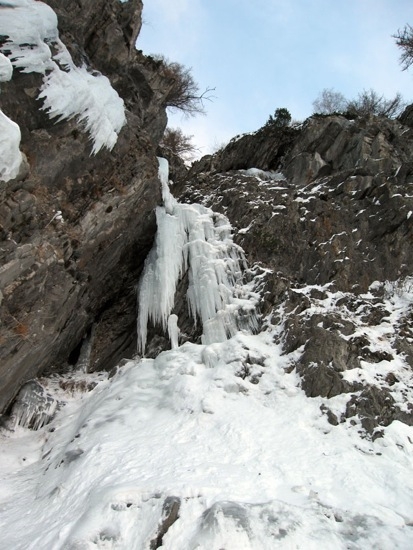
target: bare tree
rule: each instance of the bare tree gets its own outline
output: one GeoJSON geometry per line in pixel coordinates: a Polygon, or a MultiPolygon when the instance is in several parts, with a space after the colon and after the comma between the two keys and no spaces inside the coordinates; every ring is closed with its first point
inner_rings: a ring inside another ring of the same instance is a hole
{"type": "Polygon", "coordinates": [[[177,62],[170,62],[163,56],[153,56],[160,64],[161,74],[171,82],[171,87],[165,98],[164,103],[168,108],[179,110],[189,116],[194,116],[198,114],[205,114],[205,110],[204,103],[206,100],[211,101],[213,96],[211,94],[214,88],[207,88],[201,93],[198,85],[195,81],[191,73],[192,69],[188,68],[177,62]]]}
{"type": "Polygon", "coordinates": [[[174,154],[186,160],[190,160],[198,152],[198,148],[193,144],[192,140],[193,136],[191,135],[185,135],[180,128],[166,128],[165,132],[161,141],[160,145],[174,154]]]}
{"type": "Polygon", "coordinates": [[[346,106],[346,111],[350,114],[358,116],[364,116],[371,115],[382,116],[390,118],[395,118],[402,112],[405,107],[405,103],[400,93],[397,93],[392,99],[388,99],[371,89],[369,91],[365,90],[359,94],[357,98],[348,102],[346,106]]]}
{"type": "Polygon", "coordinates": [[[413,27],[408,24],[402,29],[398,30],[397,34],[393,35],[396,40],[396,44],[401,48],[402,52],[400,57],[400,61],[403,70],[408,69],[413,63],[413,27]]]}
{"type": "Polygon", "coordinates": [[[326,88],[321,91],[319,95],[313,103],[314,113],[325,114],[340,113],[345,111],[347,102],[343,94],[340,93],[331,88],[329,89],[326,88]]]}

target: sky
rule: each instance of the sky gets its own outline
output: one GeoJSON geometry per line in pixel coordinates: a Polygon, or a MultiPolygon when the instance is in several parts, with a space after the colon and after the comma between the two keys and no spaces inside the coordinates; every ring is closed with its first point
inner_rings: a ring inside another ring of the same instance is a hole
{"type": "Polygon", "coordinates": [[[399,91],[408,102],[413,102],[413,69],[402,71],[399,62],[400,52],[392,36],[407,23],[413,24],[413,0],[253,0],[144,0],[143,27],[136,46],[147,54],[161,54],[190,68],[201,91],[213,87],[213,100],[205,103],[207,115],[188,119],[177,113],[169,113],[169,126],[181,128],[185,134],[191,135],[202,156],[220,147],[237,134],[258,130],[278,107],[287,107],[295,120],[303,120],[312,114],[312,103],[323,89],[331,88],[342,93],[349,99],[355,98],[360,91],[372,89],[389,98],[399,91]]]}

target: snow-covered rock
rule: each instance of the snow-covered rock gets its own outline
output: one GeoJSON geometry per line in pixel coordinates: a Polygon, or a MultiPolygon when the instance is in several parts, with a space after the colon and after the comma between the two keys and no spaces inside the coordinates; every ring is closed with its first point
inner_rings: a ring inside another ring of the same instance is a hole
{"type": "Polygon", "coordinates": [[[42,108],[53,118],[60,120],[75,118],[79,123],[81,129],[85,128],[89,133],[93,142],[92,152],[96,154],[103,147],[110,149],[114,147],[120,131],[126,122],[123,101],[112,87],[110,81],[105,77],[87,70],[86,66],[76,67],[67,49],[59,38],[57,17],[53,9],[43,2],[32,0],[11,0],[2,6],[2,15],[0,19],[0,35],[7,37],[1,48],[8,56],[15,67],[26,73],[39,73],[45,76],[38,98],[44,100],[42,108]]]}
{"type": "Polygon", "coordinates": [[[2,181],[6,182],[17,177],[19,175],[23,161],[23,157],[19,147],[21,139],[21,134],[19,126],[9,118],[0,110],[0,182],[2,181]]]}

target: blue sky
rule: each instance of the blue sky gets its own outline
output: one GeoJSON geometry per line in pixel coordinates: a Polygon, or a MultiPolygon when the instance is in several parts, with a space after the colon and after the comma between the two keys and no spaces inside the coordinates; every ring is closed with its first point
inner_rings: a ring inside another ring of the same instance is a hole
{"type": "Polygon", "coordinates": [[[202,90],[208,87],[215,88],[213,102],[206,102],[207,116],[186,119],[180,114],[169,114],[169,126],[180,126],[186,134],[192,135],[202,154],[206,154],[237,134],[257,130],[279,106],[288,108],[294,119],[302,120],[312,114],[312,103],[322,89],[331,87],[352,99],[362,90],[372,88],[389,98],[399,90],[407,101],[413,102],[413,69],[402,72],[399,63],[399,51],[391,35],[408,23],[413,24],[413,0],[253,0],[144,0],[144,24],[136,46],[146,53],[161,53],[171,60],[192,68],[193,75],[202,90]]]}

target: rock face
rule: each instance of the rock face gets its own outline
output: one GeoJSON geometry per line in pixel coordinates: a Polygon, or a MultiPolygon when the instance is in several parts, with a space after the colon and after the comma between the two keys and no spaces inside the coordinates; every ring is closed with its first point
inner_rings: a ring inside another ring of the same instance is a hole
{"type": "MultiPolygon", "coordinates": [[[[189,173],[179,159],[170,157],[175,196],[185,202],[198,202],[226,215],[234,227],[236,242],[244,248],[262,295],[261,325],[277,327],[277,339],[288,359],[288,369],[295,369],[308,396],[329,399],[323,411],[334,425],[349,417],[376,438],[381,428],[396,419],[413,425],[413,328],[412,324],[413,284],[413,137],[411,105],[398,121],[374,117],[351,120],[343,116],[315,116],[296,127],[264,127],[252,134],[235,138],[223,150],[194,164],[189,173]]],[[[21,386],[38,375],[72,369],[109,369],[122,358],[136,353],[136,285],[155,233],[154,207],[161,201],[156,154],[169,156],[158,146],[166,124],[165,104],[174,83],[156,60],[146,57],[133,47],[141,25],[142,0],[87,0],[47,1],[58,15],[60,36],[75,63],[106,75],[126,106],[126,122],[113,149],[92,155],[92,145],[75,121],[54,123],[41,108],[38,98],[42,75],[15,71],[12,81],[2,84],[1,109],[20,126],[24,162],[18,177],[0,185],[0,412],[6,409],[21,386]]],[[[174,312],[179,314],[182,340],[199,338],[200,331],[188,314],[184,289],[187,276],[183,275],[174,312]]],[[[148,354],[155,355],[169,344],[161,330],[149,330],[148,354]]],[[[238,376],[251,376],[249,362],[238,376]]]]}
{"type": "Polygon", "coordinates": [[[41,103],[37,98],[42,79],[40,74],[14,71],[13,79],[1,86],[1,107],[5,114],[20,125],[22,135],[21,148],[28,160],[28,169],[19,179],[0,184],[0,411],[4,411],[22,384],[41,372],[52,372],[77,363],[84,342],[90,342],[90,369],[110,368],[123,356],[130,356],[135,351],[136,283],[155,231],[154,209],[160,200],[156,149],[166,125],[165,99],[172,83],[159,73],[156,62],[136,51],[133,45],[141,25],[142,1],[135,0],[124,3],[114,0],[69,0],[63,3],[50,0],[49,4],[58,14],[60,36],[78,66],[85,63],[93,70],[105,74],[125,103],[127,121],[112,152],[104,150],[91,157],[91,144],[75,121],[55,123],[40,109],[41,103]]]}
{"type": "Polygon", "coordinates": [[[330,397],[348,393],[347,406],[339,412],[327,411],[332,422],[339,422],[341,417],[359,415],[364,428],[371,432],[379,426],[397,419],[413,424],[413,412],[408,400],[412,397],[394,368],[402,361],[405,380],[412,379],[413,338],[409,292],[413,267],[412,241],[413,237],[413,130],[397,121],[373,117],[351,121],[342,116],[312,117],[299,129],[279,130],[262,145],[263,131],[234,141],[216,156],[204,159],[193,166],[190,179],[179,184],[182,201],[198,201],[226,215],[234,226],[236,240],[246,251],[248,259],[265,270],[266,284],[262,311],[265,322],[281,326],[279,337],[285,353],[291,355],[291,365],[301,376],[302,386],[308,395],[330,397]],[[397,386],[407,396],[398,401],[392,392],[397,386]],[[261,172],[271,169],[279,173],[261,172]]]}

